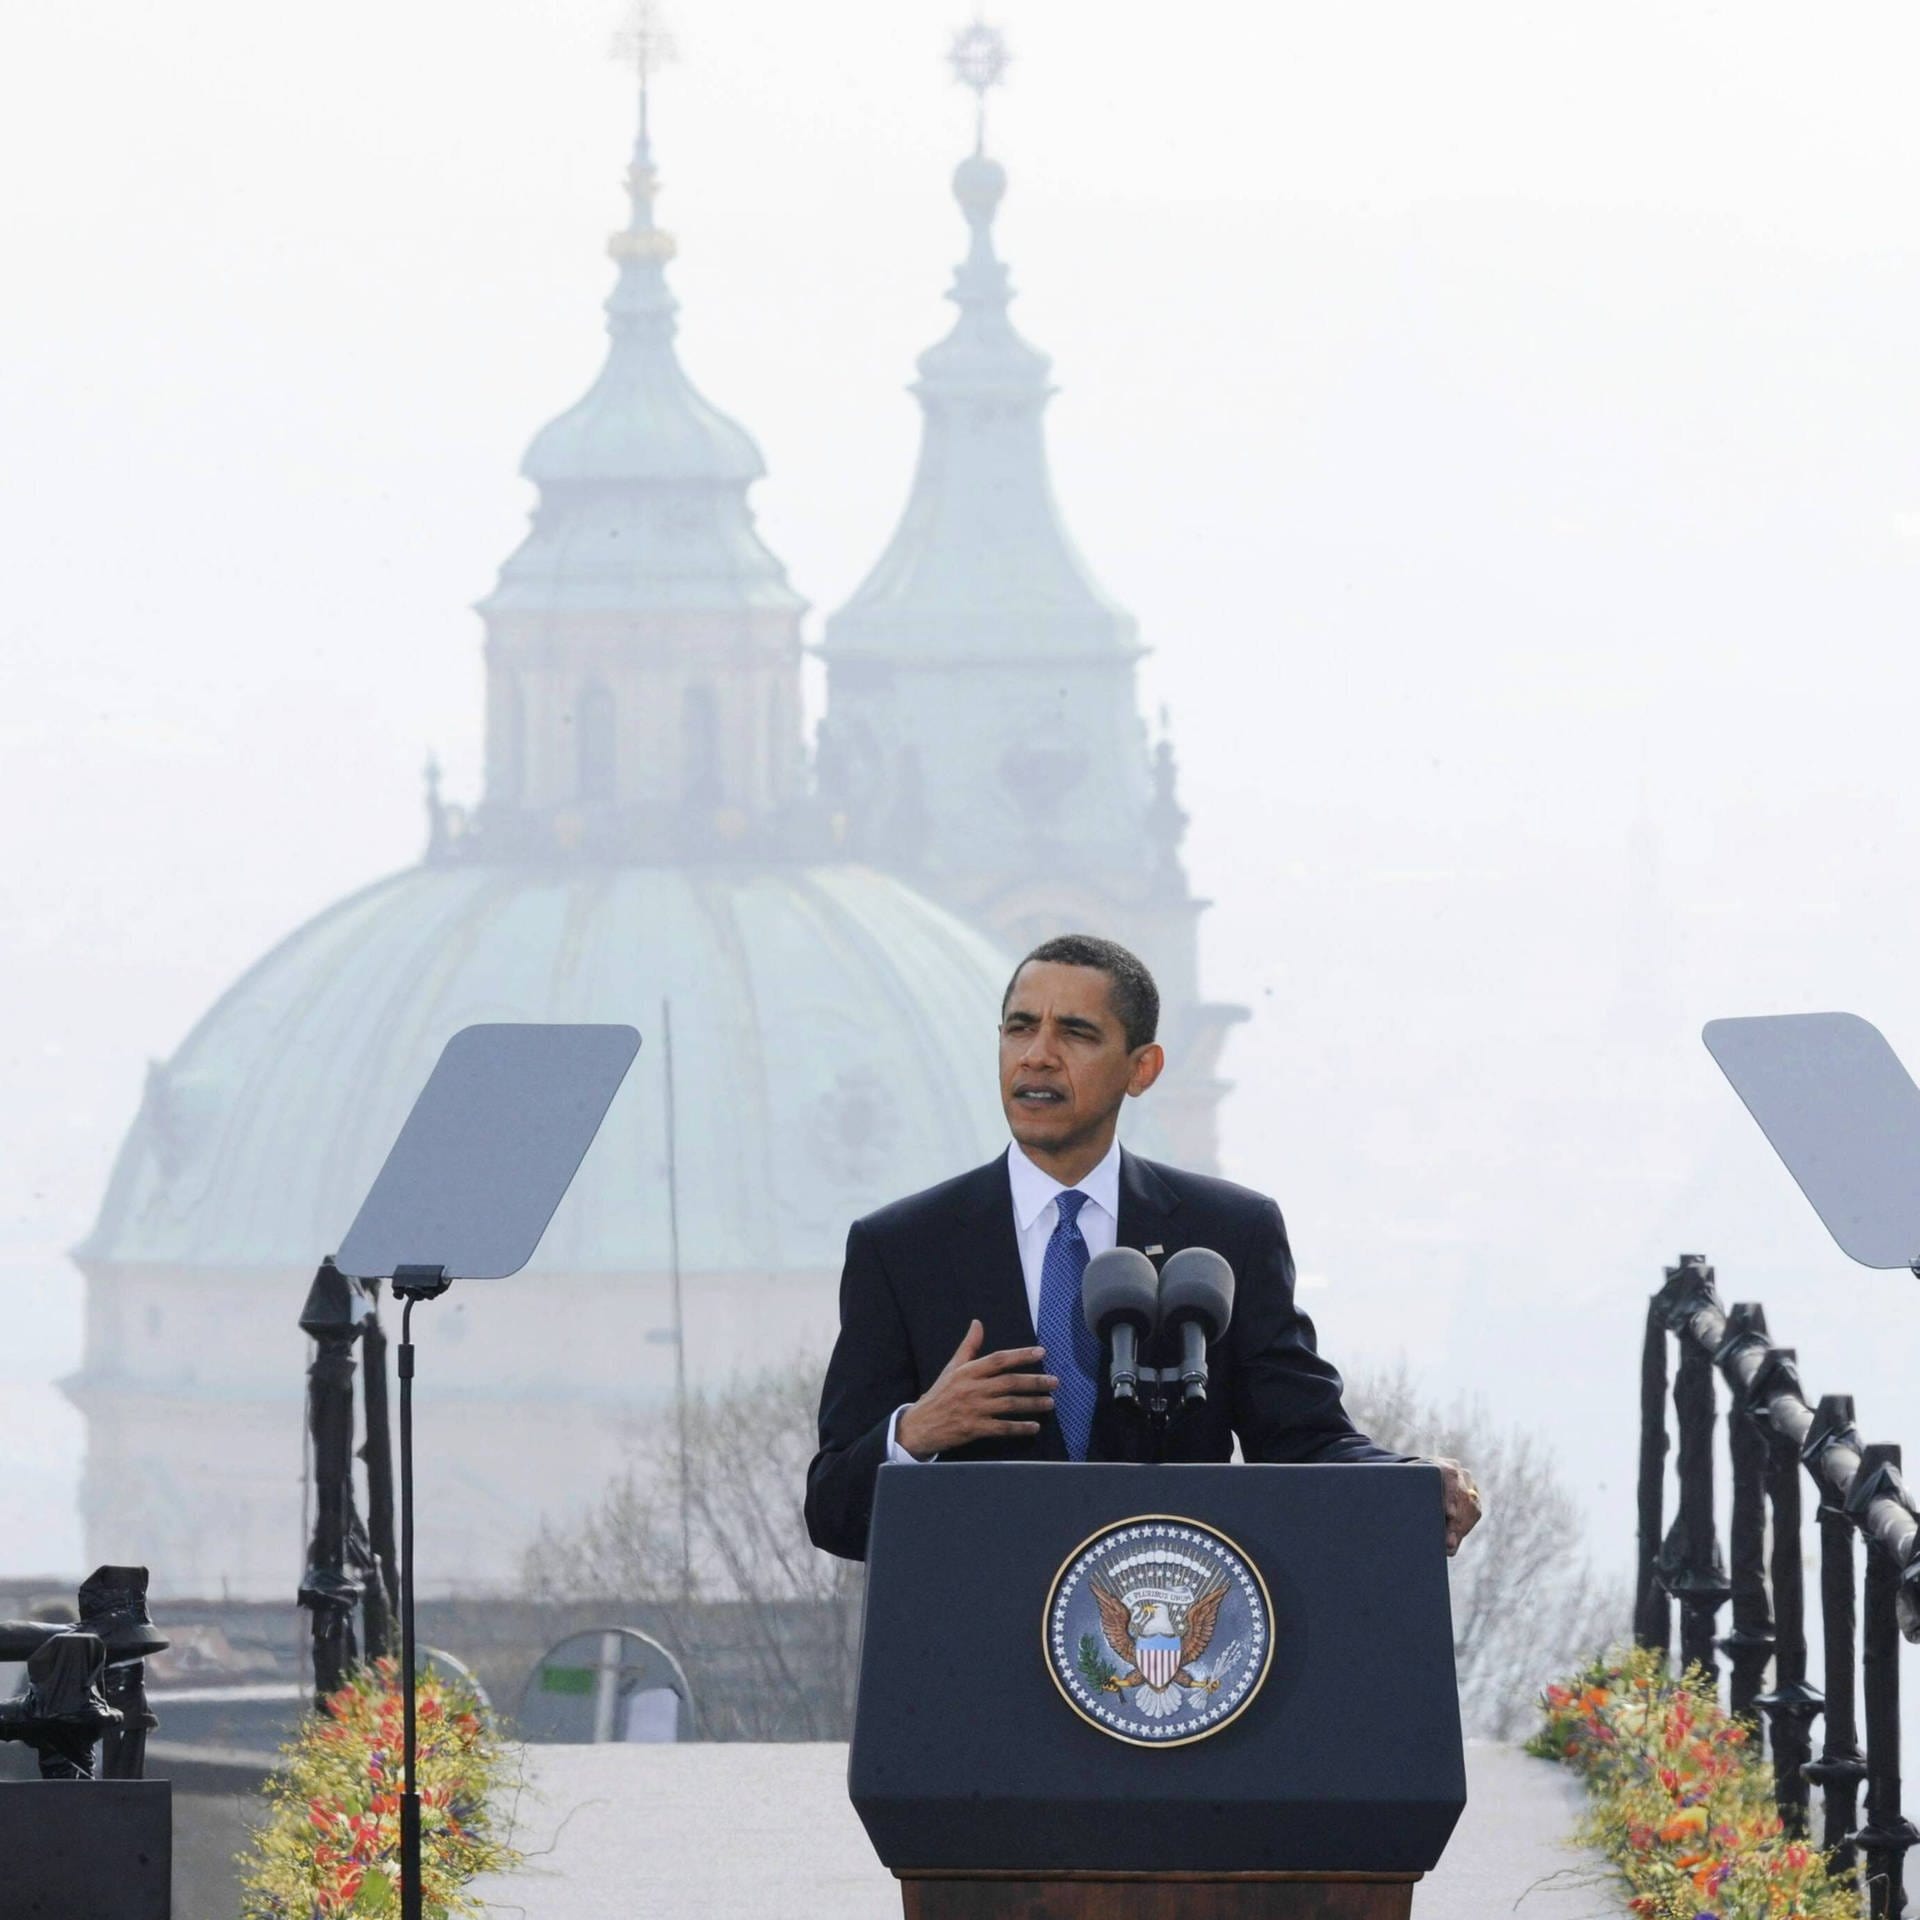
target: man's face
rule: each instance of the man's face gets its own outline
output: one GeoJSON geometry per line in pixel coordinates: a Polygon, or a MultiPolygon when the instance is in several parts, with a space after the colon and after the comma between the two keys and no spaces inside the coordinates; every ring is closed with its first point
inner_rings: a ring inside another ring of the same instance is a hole
{"type": "Polygon", "coordinates": [[[1149,1087],[1160,1071],[1162,1050],[1152,1043],[1130,1051],[1121,1022],[1112,1008],[1109,976],[1096,968],[1037,961],[1022,966],[1009,993],[1000,1028],[1000,1078],[1003,1106],[1012,1135],[1021,1146],[1047,1153],[1070,1151],[1109,1130],[1124,1098],[1149,1087]]]}

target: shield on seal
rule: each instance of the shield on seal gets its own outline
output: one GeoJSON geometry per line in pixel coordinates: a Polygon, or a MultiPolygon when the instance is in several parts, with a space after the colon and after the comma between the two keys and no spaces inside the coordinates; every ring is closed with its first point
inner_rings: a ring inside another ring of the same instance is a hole
{"type": "Polygon", "coordinates": [[[1166,1689],[1182,1665],[1182,1640],[1175,1636],[1154,1635],[1137,1640],[1135,1644],[1139,1670],[1154,1689],[1166,1689]]]}

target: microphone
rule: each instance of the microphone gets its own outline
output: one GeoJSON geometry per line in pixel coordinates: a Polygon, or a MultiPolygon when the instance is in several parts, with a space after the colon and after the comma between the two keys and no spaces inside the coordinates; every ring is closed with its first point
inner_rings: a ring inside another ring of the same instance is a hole
{"type": "Polygon", "coordinates": [[[1137,1398],[1139,1341],[1153,1332],[1160,1318],[1158,1277],[1151,1261],[1136,1249],[1116,1247],[1091,1257],[1084,1271],[1081,1288],[1082,1309],[1086,1325],[1103,1345],[1111,1344],[1109,1378],[1112,1397],[1117,1401],[1133,1401],[1137,1398]]]}
{"type": "Polygon", "coordinates": [[[1160,1276],[1159,1305],[1162,1323],[1179,1330],[1181,1348],[1180,1375],[1184,1402],[1189,1405],[1206,1400],[1208,1379],[1206,1348],[1223,1336],[1231,1320],[1235,1281],[1231,1267],[1219,1253],[1202,1247],[1179,1250],[1167,1258],[1160,1276]]]}

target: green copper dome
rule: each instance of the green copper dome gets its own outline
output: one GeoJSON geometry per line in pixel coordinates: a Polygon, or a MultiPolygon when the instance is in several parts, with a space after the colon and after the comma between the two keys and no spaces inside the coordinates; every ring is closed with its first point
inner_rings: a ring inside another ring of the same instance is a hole
{"type": "Polygon", "coordinates": [[[85,1267],[306,1268],[334,1248],[446,1039],[474,1021],[627,1021],[643,1033],[643,1051],[535,1260],[552,1273],[664,1272],[670,1259],[662,999],[671,1002],[679,1240],[686,1273],[782,1273],[836,1268],[849,1222],[871,1207],[987,1159],[1005,1140],[996,1094],[994,1030],[1008,963],[985,939],[909,889],[864,867],[626,867],[563,869],[425,866],[377,883],[310,921],[245,974],[151,1078],[92,1234],[76,1254],[85,1267]]]}

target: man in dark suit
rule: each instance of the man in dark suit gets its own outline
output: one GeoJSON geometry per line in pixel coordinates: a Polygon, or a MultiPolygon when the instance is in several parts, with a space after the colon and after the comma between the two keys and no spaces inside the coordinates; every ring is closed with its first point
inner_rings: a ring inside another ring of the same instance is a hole
{"type": "MultiPolygon", "coordinates": [[[[1209,1353],[1209,1398],[1176,1414],[1167,1433],[1167,1458],[1224,1462],[1237,1438],[1244,1458],[1259,1462],[1406,1461],[1358,1432],[1343,1409],[1339,1373],[1316,1352],[1312,1322],[1294,1306],[1292,1256],[1275,1202],[1231,1183],[1149,1162],[1119,1148],[1116,1123],[1124,1100],[1144,1094],[1162,1072],[1157,990],[1145,966],[1122,946],[1085,936],[1063,936],[1040,945],[1018,966],[1004,998],[1000,1034],[1000,1092],[1014,1144],[988,1165],[881,1209],[851,1227],[841,1288],[841,1328],[822,1389],[819,1450],[808,1471],[805,1515],[814,1544],[847,1558],[863,1559],[878,1471],[888,1461],[1141,1458],[1140,1421],[1111,1402],[1078,1296],[1088,1258],[1118,1243],[1158,1259],[1185,1247],[1211,1247],[1231,1264],[1237,1281],[1231,1326],[1209,1353]]],[[[1445,1541],[1450,1554],[1479,1517],[1479,1496],[1464,1468],[1443,1460],[1445,1541]]]]}

